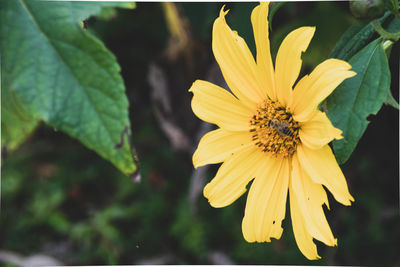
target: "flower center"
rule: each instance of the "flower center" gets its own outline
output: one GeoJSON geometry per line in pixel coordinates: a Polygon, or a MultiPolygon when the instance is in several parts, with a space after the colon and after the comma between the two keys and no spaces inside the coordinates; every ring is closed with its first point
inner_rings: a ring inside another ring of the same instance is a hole
{"type": "Polygon", "coordinates": [[[299,132],[300,127],[298,122],[294,121],[291,113],[287,112],[285,108],[279,105],[279,103],[269,100],[264,100],[258,107],[252,118],[250,120],[250,131],[252,134],[252,139],[257,147],[259,147],[262,151],[271,153],[277,157],[283,158],[292,156],[296,150],[296,146],[300,143],[299,132]]]}

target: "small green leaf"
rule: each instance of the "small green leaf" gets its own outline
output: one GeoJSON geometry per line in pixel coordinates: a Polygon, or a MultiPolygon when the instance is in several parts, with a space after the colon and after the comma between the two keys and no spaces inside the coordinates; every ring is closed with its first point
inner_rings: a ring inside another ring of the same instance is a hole
{"type": "MultiPolygon", "coordinates": [[[[331,58],[336,58],[348,61],[348,60],[370,42],[375,32],[374,28],[370,23],[364,24],[358,22],[354,24],[344,33],[336,44],[329,56],[331,58]]],[[[386,12],[384,16],[378,20],[381,24],[385,21],[390,14],[390,12],[386,12]]]]}
{"type": "MultiPolygon", "coordinates": [[[[107,50],[103,43],[80,26],[81,18],[98,13],[105,4],[101,3],[55,2],[28,0],[1,0],[0,5],[0,39],[2,90],[2,95],[14,95],[25,114],[29,114],[30,130],[34,128],[34,121],[41,120],[53,127],[61,130],[80,141],[88,147],[110,161],[125,174],[135,173],[136,168],[126,136],[130,128],[128,113],[129,104],[125,94],[125,88],[115,56],[107,50]],[[123,137],[126,141],[117,148],[123,137]]],[[[7,121],[3,125],[12,127],[13,114],[9,113],[4,117],[7,121]]],[[[7,96],[2,102],[10,101],[7,96]]]]}
{"type": "Polygon", "coordinates": [[[366,129],[369,122],[366,119],[369,114],[375,114],[379,111],[387,96],[390,88],[390,72],[387,59],[384,51],[381,45],[382,39],[376,39],[352,57],[349,61],[357,75],[344,81],[327,99],[327,114],[333,125],[343,131],[343,139],[334,141],[333,146],[336,156],[340,164],[346,162],[366,129]]]}

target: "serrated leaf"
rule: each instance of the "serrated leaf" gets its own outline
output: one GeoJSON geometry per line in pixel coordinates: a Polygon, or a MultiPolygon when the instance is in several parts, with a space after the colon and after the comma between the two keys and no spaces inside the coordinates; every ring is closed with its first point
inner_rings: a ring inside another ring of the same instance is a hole
{"type": "MultiPolygon", "coordinates": [[[[354,24],[344,33],[336,44],[329,56],[331,58],[336,58],[341,59],[347,61],[354,55],[370,42],[375,32],[374,28],[370,23],[364,24],[358,22],[354,24]]],[[[384,16],[378,20],[381,24],[387,19],[391,12],[386,12],[384,16]]]]}
{"type": "MultiPolygon", "coordinates": [[[[125,88],[120,73],[120,68],[116,61],[115,56],[106,49],[102,42],[80,27],[80,15],[74,14],[77,2],[56,2],[25,0],[1,0],[0,5],[0,38],[2,89],[7,94],[15,95],[26,112],[34,120],[41,120],[53,127],[62,131],[79,140],[88,147],[110,161],[124,173],[129,174],[135,172],[136,168],[127,140],[119,149],[115,149],[115,145],[121,143],[121,135],[126,127],[131,128],[128,116],[128,103],[125,93],[125,88]]],[[[93,13],[97,12],[95,3],[91,3],[93,8],[93,13]]],[[[87,8],[86,15],[91,12],[87,8]]],[[[2,102],[9,100],[3,98],[2,102]]]]}
{"type": "Polygon", "coordinates": [[[339,163],[342,164],[347,161],[367,127],[369,121],[366,119],[369,114],[376,114],[380,109],[385,100],[390,88],[390,72],[386,56],[381,44],[381,39],[377,39],[368,45],[350,59],[349,62],[357,75],[344,81],[327,99],[327,114],[333,125],[343,131],[343,139],[334,141],[332,145],[339,163]]]}

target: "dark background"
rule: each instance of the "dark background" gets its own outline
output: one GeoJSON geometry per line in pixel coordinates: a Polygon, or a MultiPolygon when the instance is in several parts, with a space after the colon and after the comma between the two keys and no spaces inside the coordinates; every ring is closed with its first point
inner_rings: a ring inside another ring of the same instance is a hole
{"type": "MultiPolygon", "coordinates": [[[[264,264],[400,266],[399,165],[399,113],[394,108],[383,106],[378,115],[367,117],[371,122],[349,161],[342,168],[356,202],[350,207],[341,206],[328,192],[331,210],[324,209],[333,232],[338,239],[338,247],[330,248],[316,241],[321,260],[309,262],[297,248],[291,227],[289,212],[283,222],[284,232],[282,238],[268,243],[254,244],[246,243],[242,236],[241,230],[246,194],[232,205],[222,209],[213,209],[202,195],[202,186],[215,175],[218,165],[193,171],[191,156],[200,136],[213,127],[202,122],[194,116],[190,108],[191,94],[187,91],[196,79],[204,79],[223,85],[211,49],[212,24],[223,3],[179,3],[172,6],[177,8],[183,31],[181,35],[172,37],[165,18],[163,5],[159,3],[138,3],[135,10],[120,10],[108,21],[90,18],[87,30],[98,36],[115,55],[121,66],[129,100],[134,145],[140,161],[141,183],[135,183],[99,156],[68,136],[43,125],[22,145],[15,151],[3,154],[1,188],[0,253],[17,253],[23,258],[43,253],[67,265],[112,264],[264,264]]],[[[281,41],[288,32],[300,26],[317,26],[317,31],[304,57],[302,74],[307,73],[326,58],[341,35],[355,20],[351,17],[347,2],[323,2],[303,3],[286,3],[276,14],[272,22],[271,45],[274,58],[281,41]]],[[[254,44],[250,19],[250,15],[255,3],[226,4],[230,11],[227,16],[228,25],[246,39],[254,54],[254,44]]],[[[399,46],[399,42],[393,47],[390,62],[392,74],[391,92],[398,100],[399,46]]]]}

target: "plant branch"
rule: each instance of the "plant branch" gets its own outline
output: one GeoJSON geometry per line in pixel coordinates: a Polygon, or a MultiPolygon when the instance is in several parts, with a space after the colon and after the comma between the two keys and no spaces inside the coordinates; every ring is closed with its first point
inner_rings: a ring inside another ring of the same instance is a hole
{"type": "Polygon", "coordinates": [[[378,20],[374,19],[376,20],[371,21],[371,24],[374,28],[376,32],[381,35],[384,39],[391,40],[395,42],[399,40],[400,38],[400,32],[395,33],[391,33],[385,30],[381,25],[378,20]]]}

